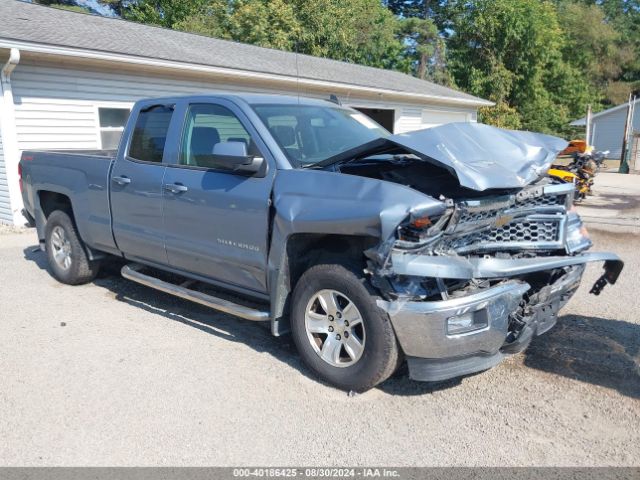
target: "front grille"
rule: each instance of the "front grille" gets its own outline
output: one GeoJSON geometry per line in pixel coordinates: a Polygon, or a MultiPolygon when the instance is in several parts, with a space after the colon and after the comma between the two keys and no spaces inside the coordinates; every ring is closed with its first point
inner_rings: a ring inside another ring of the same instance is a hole
{"type": "Polygon", "coordinates": [[[492,220],[496,218],[500,212],[500,210],[496,209],[495,210],[475,211],[463,211],[460,215],[458,222],[459,225],[470,223],[479,222],[477,223],[483,222],[487,220],[492,220]]]}
{"type": "Polygon", "coordinates": [[[505,250],[528,249],[534,250],[563,248],[564,240],[564,229],[567,211],[573,191],[573,185],[569,184],[536,186],[521,190],[517,195],[497,197],[491,199],[471,200],[458,203],[451,222],[445,231],[444,248],[460,253],[505,250]]]}
{"type": "Polygon", "coordinates": [[[547,215],[541,216],[535,215],[517,219],[504,226],[490,228],[451,238],[446,244],[447,248],[460,253],[466,253],[474,251],[490,251],[519,248],[541,249],[546,248],[559,248],[562,244],[562,227],[564,223],[563,216],[553,216],[547,215]]]}
{"type": "Polygon", "coordinates": [[[545,195],[538,197],[521,200],[516,200],[515,207],[521,209],[533,209],[541,207],[546,207],[565,206],[567,202],[567,194],[559,194],[557,195],[545,195]]]}
{"type": "Polygon", "coordinates": [[[538,222],[532,221],[524,221],[510,224],[500,228],[490,230],[483,241],[506,242],[516,242],[520,241],[531,242],[550,242],[558,240],[559,226],[559,222],[551,221],[542,221],[538,222]]]}

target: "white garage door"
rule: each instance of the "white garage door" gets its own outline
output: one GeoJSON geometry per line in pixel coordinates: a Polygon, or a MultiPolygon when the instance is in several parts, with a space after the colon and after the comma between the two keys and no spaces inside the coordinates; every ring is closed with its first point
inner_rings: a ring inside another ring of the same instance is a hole
{"type": "Polygon", "coordinates": [[[448,123],[461,122],[466,122],[471,121],[471,114],[466,112],[456,112],[431,109],[423,109],[422,114],[422,124],[423,128],[432,127],[448,123]]]}

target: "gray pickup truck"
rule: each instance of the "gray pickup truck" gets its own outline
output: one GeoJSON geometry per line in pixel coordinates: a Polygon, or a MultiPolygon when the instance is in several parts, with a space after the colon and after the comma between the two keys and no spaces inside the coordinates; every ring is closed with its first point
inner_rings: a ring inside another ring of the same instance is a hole
{"type": "Polygon", "coordinates": [[[406,358],[411,379],[437,381],[484,370],[527,347],[533,337],[549,330],[556,323],[558,312],[577,289],[587,262],[604,262],[604,272],[591,291],[596,294],[620,275],[623,263],[612,253],[585,253],[592,243],[572,205],[573,185],[552,180],[544,173],[567,142],[547,135],[503,130],[479,124],[459,123],[394,136],[359,112],[328,101],[250,94],[189,96],[144,100],[135,104],[117,151],[25,151],[19,164],[26,213],[35,219],[38,237],[56,279],[71,285],[92,281],[102,263],[116,257],[127,260],[121,271],[126,278],[249,320],[269,322],[273,335],[291,333],[303,361],[323,379],[343,389],[364,391],[386,380],[406,358]]]}

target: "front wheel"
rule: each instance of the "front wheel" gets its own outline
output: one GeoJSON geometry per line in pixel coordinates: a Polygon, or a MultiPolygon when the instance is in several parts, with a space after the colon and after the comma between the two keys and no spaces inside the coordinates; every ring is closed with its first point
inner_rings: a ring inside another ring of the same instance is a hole
{"type": "Polygon", "coordinates": [[[97,275],[99,268],[99,261],[90,261],[84,248],[83,244],[69,215],[63,211],[57,210],[48,215],[45,231],[46,251],[50,268],[56,279],[65,284],[76,285],[90,282],[97,275]]]}
{"type": "Polygon", "coordinates": [[[354,269],[338,264],[321,264],[312,267],[304,273],[297,283],[293,293],[291,319],[293,339],[304,362],[326,381],[340,388],[359,392],[368,390],[391,376],[399,364],[401,355],[388,315],[376,305],[376,296],[365,277],[354,269]]]}

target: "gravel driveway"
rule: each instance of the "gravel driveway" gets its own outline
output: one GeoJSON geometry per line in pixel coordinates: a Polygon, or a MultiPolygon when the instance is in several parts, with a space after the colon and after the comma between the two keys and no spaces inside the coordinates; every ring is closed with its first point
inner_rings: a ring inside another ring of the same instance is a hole
{"type": "Polygon", "coordinates": [[[87,286],[71,287],[57,283],[47,272],[45,254],[36,250],[34,231],[20,232],[0,230],[0,465],[203,465],[388,465],[399,466],[434,465],[637,465],[640,457],[640,316],[638,309],[640,290],[640,230],[591,230],[596,249],[613,250],[623,257],[627,265],[618,285],[606,288],[599,298],[587,293],[601,269],[591,265],[580,289],[553,330],[535,340],[529,349],[487,372],[436,385],[413,382],[402,372],[375,390],[353,397],[318,382],[300,361],[289,338],[273,339],[263,326],[229,317],[126,281],[112,269],[87,286]]]}

